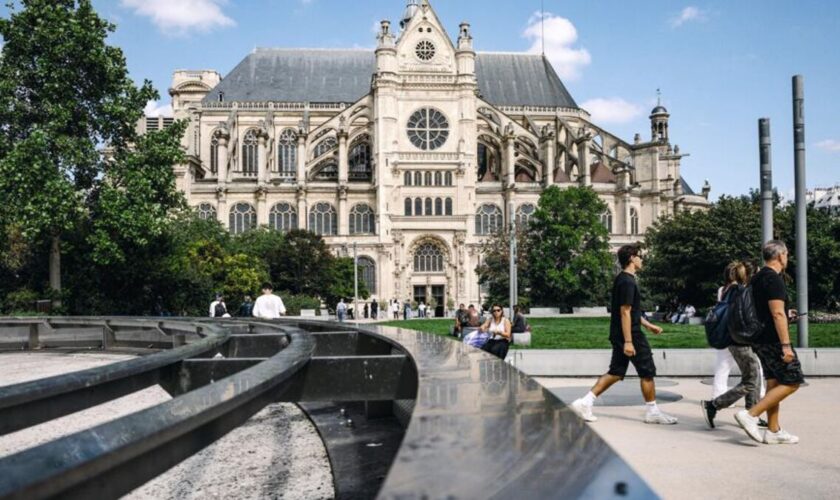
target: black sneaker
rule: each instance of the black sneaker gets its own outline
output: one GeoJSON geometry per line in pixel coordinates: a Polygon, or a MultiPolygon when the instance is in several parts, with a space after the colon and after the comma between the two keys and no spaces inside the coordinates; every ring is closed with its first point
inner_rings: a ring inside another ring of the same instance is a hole
{"type": "Polygon", "coordinates": [[[758,421],[758,427],[767,428],[768,426],[768,424],[766,420],[759,418],[758,421]]]}
{"type": "Polygon", "coordinates": [[[715,428],[714,419],[718,410],[714,406],[711,401],[701,400],[700,403],[703,413],[704,418],[709,428],[715,428]]]}

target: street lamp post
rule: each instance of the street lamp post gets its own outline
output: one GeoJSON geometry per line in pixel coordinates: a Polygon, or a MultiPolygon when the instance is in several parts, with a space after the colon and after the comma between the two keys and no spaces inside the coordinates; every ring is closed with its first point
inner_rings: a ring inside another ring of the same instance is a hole
{"type": "Polygon", "coordinates": [[[358,268],[357,247],[357,243],[353,241],[353,251],[354,273],[354,292],[353,309],[354,321],[358,321],[358,310],[357,306],[358,294],[358,268]]]}
{"type": "Polygon", "coordinates": [[[795,248],[797,261],[796,272],[797,300],[797,308],[800,315],[797,321],[798,341],[798,347],[803,348],[808,347],[809,336],[808,309],[808,266],[807,243],[805,161],[804,84],[802,75],[797,75],[792,78],[794,150],[795,186],[795,214],[796,218],[795,235],[795,248]]]}
{"type": "Polygon", "coordinates": [[[516,227],[514,213],[514,204],[510,201],[508,210],[510,225],[510,247],[509,270],[509,305],[510,309],[509,316],[512,322],[514,315],[514,307],[517,297],[517,277],[516,254],[517,249],[516,232],[516,227]]]}

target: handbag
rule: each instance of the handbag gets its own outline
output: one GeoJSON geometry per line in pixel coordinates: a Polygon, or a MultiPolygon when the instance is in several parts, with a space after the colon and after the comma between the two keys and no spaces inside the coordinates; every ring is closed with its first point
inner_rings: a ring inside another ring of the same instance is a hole
{"type": "Polygon", "coordinates": [[[469,345],[476,348],[481,349],[487,342],[490,338],[490,334],[488,332],[484,332],[477,330],[472,332],[465,336],[463,340],[465,344],[469,345]]]}

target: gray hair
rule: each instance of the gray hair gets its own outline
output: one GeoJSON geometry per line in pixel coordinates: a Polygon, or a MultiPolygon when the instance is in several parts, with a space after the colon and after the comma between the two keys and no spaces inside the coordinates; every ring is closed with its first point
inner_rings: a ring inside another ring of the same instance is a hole
{"type": "Polygon", "coordinates": [[[787,246],[783,241],[779,240],[770,240],[763,246],[762,251],[762,256],[764,261],[768,261],[777,260],[782,253],[788,252],[787,246]]]}

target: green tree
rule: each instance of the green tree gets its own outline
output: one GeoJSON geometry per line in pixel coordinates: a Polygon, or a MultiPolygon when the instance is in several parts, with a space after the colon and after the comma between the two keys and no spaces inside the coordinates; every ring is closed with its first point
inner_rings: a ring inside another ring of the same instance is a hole
{"type": "Polygon", "coordinates": [[[760,259],[760,219],[758,205],[748,197],[735,198],[723,196],[707,211],[680,212],[673,216],[661,219],[648,230],[645,239],[647,250],[644,268],[640,276],[645,286],[651,293],[651,299],[663,305],[668,304],[675,299],[702,308],[714,304],[717,288],[722,285],[724,267],[733,260],[748,260],[758,263],[760,259]]]}
{"type": "MultiPolygon", "coordinates": [[[[480,244],[483,260],[476,270],[480,284],[487,287],[488,293],[484,300],[484,306],[488,307],[495,303],[508,305],[509,295],[510,271],[509,267],[510,249],[510,232],[502,230],[491,235],[480,244]]],[[[531,288],[529,280],[529,260],[528,255],[529,243],[528,238],[530,234],[529,227],[517,227],[517,250],[516,254],[517,270],[517,303],[527,306],[531,303],[528,294],[531,288]]]]}
{"type": "Polygon", "coordinates": [[[89,239],[91,258],[102,263],[124,262],[126,246],[145,246],[164,232],[166,212],[179,202],[170,167],[183,159],[178,141],[184,129],[183,123],[139,139],[133,130],[146,102],[159,97],[148,80],[138,88],[129,77],[122,51],[105,43],[114,26],[97,15],[89,0],[22,0],[20,10],[10,3],[10,17],[0,19],[0,35],[4,41],[0,63],[0,207],[0,230],[4,235],[19,234],[32,249],[49,248],[49,279],[52,290],[61,289],[61,241],[81,229],[89,239]],[[110,148],[107,155],[101,151],[104,144],[110,148]]]}
{"type": "Polygon", "coordinates": [[[529,282],[531,287],[531,296],[533,304],[556,305],[567,311],[570,307],[604,304],[613,264],[613,259],[609,251],[608,232],[600,220],[600,215],[607,207],[592,189],[587,187],[574,187],[562,189],[552,185],[541,194],[538,207],[530,221],[527,253],[529,282]]]}
{"type": "MultiPolygon", "coordinates": [[[[334,308],[340,298],[344,298],[351,303],[354,296],[354,278],[353,259],[349,257],[333,258],[328,271],[328,286],[319,293],[314,294],[322,297],[329,308],[334,308]]],[[[368,299],[369,293],[364,282],[359,275],[358,285],[359,299],[368,299]]]]}
{"type": "Polygon", "coordinates": [[[279,247],[276,252],[272,253],[271,260],[275,265],[271,266],[271,279],[276,290],[285,290],[293,293],[314,296],[324,296],[330,286],[332,278],[331,270],[335,258],[327,246],[322,237],[306,230],[292,230],[285,234],[284,244],[279,247]]]}

